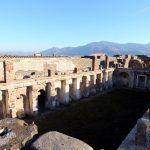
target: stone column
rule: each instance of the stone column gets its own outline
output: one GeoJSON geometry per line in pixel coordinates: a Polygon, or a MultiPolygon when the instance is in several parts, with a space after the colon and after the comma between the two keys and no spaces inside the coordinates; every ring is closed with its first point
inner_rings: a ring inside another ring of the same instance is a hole
{"type": "Polygon", "coordinates": [[[97,89],[95,89],[99,92],[102,91],[102,74],[100,73],[98,74],[97,75],[96,83],[97,89]]]}
{"type": "Polygon", "coordinates": [[[125,58],[123,64],[123,68],[129,68],[129,63],[130,59],[129,58],[125,58]]]}
{"type": "Polygon", "coordinates": [[[63,104],[68,104],[69,102],[69,85],[67,81],[66,80],[62,80],[61,83],[61,95],[60,102],[63,104]]]}
{"type": "Polygon", "coordinates": [[[45,104],[47,108],[52,109],[56,107],[57,99],[57,95],[55,87],[55,83],[53,82],[50,83],[50,82],[46,84],[46,104],[45,104]]]}
{"type": "Polygon", "coordinates": [[[90,94],[94,95],[95,93],[96,95],[96,75],[94,74],[95,75],[90,75],[90,94]]]}
{"type": "Polygon", "coordinates": [[[73,78],[72,81],[72,91],[73,99],[75,100],[79,100],[81,98],[80,87],[81,78],[73,78]]]}
{"type": "Polygon", "coordinates": [[[97,84],[96,83],[96,75],[90,75],[90,86],[97,84]]]}
{"type": "Polygon", "coordinates": [[[29,107],[26,113],[29,115],[32,115],[33,113],[33,111],[37,111],[37,106],[34,106],[33,103],[32,91],[32,89],[33,91],[32,86],[28,86],[26,90],[26,96],[27,106],[29,107]]]}
{"type": "Polygon", "coordinates": [[[88,97],[90,93],[89,92],[89,88],[90,76],[83,76],[82,79],[82,88],[81,89],[83,98],[84,97],[88,97]]]}

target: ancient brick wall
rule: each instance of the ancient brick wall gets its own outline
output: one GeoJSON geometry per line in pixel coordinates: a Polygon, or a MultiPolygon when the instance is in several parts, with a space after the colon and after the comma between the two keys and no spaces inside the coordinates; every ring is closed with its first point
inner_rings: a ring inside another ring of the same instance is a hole
{"type": "MultiPolygon", "coordinates": [[[[31,78],[35,76],[40,76],[38,77],[44,76],[48,76],[48,70],[50,71],[53,76],[56,72],[67,73],[73,73],[74,69],[76,68],[79,70],[86,70],[84,69],[90,70],[92,67],[92,60],[78,57],[59,57],[61,58],[55,57],[51,57],[53,58],[37,58],[29,59],[31,58],[21,59],[20,58],[8,60],[6,63],[6,69],[7,79],[9,80],[16,79],[31,78]]],[[[0,69],[1,71],[1,67],[0,65],[0,69]]]]}

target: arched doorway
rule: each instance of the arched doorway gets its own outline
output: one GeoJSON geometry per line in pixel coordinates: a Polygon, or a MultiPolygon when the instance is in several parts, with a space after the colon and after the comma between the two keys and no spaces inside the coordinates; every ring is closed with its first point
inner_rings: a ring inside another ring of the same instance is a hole
{"type": "Polygon", "coordinates": [[[60,101],[61,95],[61,89],[59,87],[55,89],[56,91],[57,96],[56,94],[57,97],[57,100],[60,101]]]}
{"type": "Polygon", "coordinates": [[[45,107],[46,93],[45,91],[41,89],[42,90],[37,91],[41,94],[38,95],[38,109],[39,111],[43,111],[45,107]]]}
{"type": "Polygon", "coordinates": [[[123,87],[129,87],[129,74],[126,72],[121,72],[119,75],[119,85],[123,87]]]}
{"type": "Polygon", "coordinates": [[[147,76],[145,75],[137,75],[136,84],[137,89],[138,88],[145,89],[146,88],[147,80],[147,76]]]}

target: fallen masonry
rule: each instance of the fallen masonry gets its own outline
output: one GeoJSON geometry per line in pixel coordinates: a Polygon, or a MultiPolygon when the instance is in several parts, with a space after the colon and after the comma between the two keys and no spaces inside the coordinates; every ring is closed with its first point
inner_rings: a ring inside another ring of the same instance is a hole
{"type": "Polygon", "coordinates": [[[37,127],[34,123],[29,125],[22,120],[17,119],[13,118],[8,118],[0,120],[0,150],[19,150],[24,147],[26,143],[32,139],[37,133],[37,127]]]}
{"type": "Polygon", "coordinates": [[[32,142],[31,149],[32,150],[93,150],[93,148],[88,145],[80,140],[77,139],[66,135],[55,131],[51,131],[53,132],[49,132],[41,136],[33,143],[32,142]]]}

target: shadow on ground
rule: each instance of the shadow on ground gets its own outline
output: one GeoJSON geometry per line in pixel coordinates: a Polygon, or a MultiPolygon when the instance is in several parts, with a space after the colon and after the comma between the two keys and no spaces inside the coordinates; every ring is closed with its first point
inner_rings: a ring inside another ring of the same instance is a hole
{"type": "Polygon", "coordinates": [[[58,131],[77,138],[85,142],[94,148],[94,150],[104,149],[107,150],[116,150],[121,143],[136,123],[137,119],[142,116],[147,109],[148,109],[150,93],[135,91],[126,90],[120,89],[121,90],[116,90],[108,93],[108,94],[92,97],[87,99],[88,101],[83,101],[73,104],[58,111],[47,114],[38,119],[34,120],[37,125],[39,130],[39,135],[49,131],[58,131]]]}

